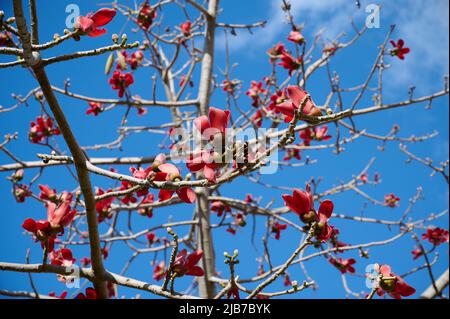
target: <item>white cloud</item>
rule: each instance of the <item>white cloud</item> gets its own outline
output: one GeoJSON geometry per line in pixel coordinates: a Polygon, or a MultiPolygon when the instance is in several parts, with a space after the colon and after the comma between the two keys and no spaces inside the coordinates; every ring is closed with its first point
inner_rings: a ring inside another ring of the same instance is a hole
{"type": "MultiPolygon", "coordinates": [[[[449,43],[449,2],[444,0],[412,0],[390,1],[361,1],[361,7],[358,11],[354,1],[348,0],[291,0],[292,12],[297,22],[304,22],[307,34],[314,34],[322,28],[325,28],[323,35],[326,40],[330,40],[340,33],[346,31],[350,35],[354,34],[350,23],[353,16],[360,26],[366,16],[364,8],[369,4],[377,2],[382,4],[381,15],[381,24],[388,20],[389,24],[395,23],[397,27],[393,38],[403,38],[411,51],[404,61],[391,60],[393,68],[386,73],[386,79],[390,84],[390,88],[396,89],[414,84],[418,87],[415,91],[419,94],[442,87],[442,76],[449,73],[449,55],[448,51],[449,43]]],[[[254,31],[252,35],[244,31],[238,32],[238,37],[230,37],[229,46],[231,52],[244,48],[244,54],[253,54],[269,47],[280,41],[285,42],[289,28],[286,24],[285,14],[281,9],[281,0],[271,0],[268,9],[271,15],[267,17],[267,24],[265,28],[254,31]]],[[[219,49],[224,49],[224,39],[221,34],[216,41],[219,49]]],[[[371,35],[366,33],[366,37],[371,35]]]]}
{"type": "MultiPolygon", "coordinates": [[[[356,8],[353,2],[346,0],[291,0],[291,11],[297,23],[304,22],[306,27],[313,33],[318,32],[321,28],[326,27],[324,34],[327,37],[332,38],[342,31],[342,25],[350,26],[352,9],[356,8]],[[326,17],[326,24],[322,19],[326,17]]],[[[289,31],[285,14],[281,9],[282,0],[271,0],[269,6],[268,12],[272,13],[270,17],[265,17],[267,23],[265,27],[254,31],[252,35],[244,31],[239,31],[237,36],[230,39],[229,44],[230,51],[235,51],[243,48],[256,50],[269,47],[273,44],[280,41],[285,41],[289,31]]],[[[218,49],[223,49],[225,45],[224,37],[220,35],[217,40],[218,49]]]]}

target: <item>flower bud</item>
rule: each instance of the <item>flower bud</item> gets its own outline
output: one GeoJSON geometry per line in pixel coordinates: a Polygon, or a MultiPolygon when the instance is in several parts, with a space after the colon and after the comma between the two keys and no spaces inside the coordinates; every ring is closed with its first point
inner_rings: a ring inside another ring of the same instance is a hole
{"type": "Polygon", "coordinates": [[[118,44],[118,42],[119,38],[117,34],[113,33],[115,34],[112,34],[112,40],[114,44],[118,44]]]}

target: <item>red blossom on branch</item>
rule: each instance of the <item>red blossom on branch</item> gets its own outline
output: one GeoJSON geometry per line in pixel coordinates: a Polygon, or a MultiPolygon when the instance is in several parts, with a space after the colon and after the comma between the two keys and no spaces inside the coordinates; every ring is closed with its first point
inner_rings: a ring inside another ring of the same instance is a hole
{"type": "Polygon", "coordinates": [[[331,258],[330,257],[329,262],[333,265],[343,274],[347,273],[347,272],[351,273],[355,273],[355,270],[353,266],[356,262],[355,259],[351,258],[349,259],[335,258],[331,258]]]}
{"type": "Polygon", "coordinates": [[[188,20],[186,21],[180,25],[180,28],[182,33],[185,37],[189,37],[191,34],[191,25],[192,25],[191,21],[188,20]]]}
{"type": "Polygon", "coordinates": [[[204,253],[200,250],[195,251],[187,255],[187,250],[183,249],[177,256],[173,264],[172,271],[177,274],[177,277],[181,277],[185,275],[196,276],[203,276],[204,272],[202,268],[196,265],[202,257],[204,253]]]}
{"type": "Polygon", "coordinates": [[[407,55],[410,51],[410,49],[406,47],[404,47],[404,43],[405,44],[403,39],[399,39],[396,44],[394,40],[390,40],[390,42],[393,47],[390,51],[390,54],[393,56],[397,56],[399,59],[404,60],[406,53],[407,55]]]}
{"type": "MultiPolygon", "coordinates": [[[[173,182],[182,180],[179,169],[175,165],[168,163],[158,165],[157,169],[158,171],[155,176],[154,180],[157,181],[173,181],[173,182]]],[[[159,192],[158,197],[159,201],[169,200],[175,191],[180,199],[187,203],[193,203],[196,197],[195,192],[189,187],[182,187],[174,191],[175,190],[161,189],[159,192]]]]}
{"type": "Polygon", "coordinates": [[[298,70],[301,66],[303,62],[301,58],[295,58],[290,54],[286,51],[282,51],[280,59],[282,60],[277,64],[289,71],[289,76],[291,76],[293,72],[293,71],[298,70]]]}
{"type": "Polygon", "coordinates": [[[152,8],[148,2],[149,1],[145,1],[141,6],[137,16],[137,22],[143,29],[148,30],[149,28],[157,17],[157,12],[156,8],[152,8]]]}
{"type": "Polygon", "coordinates": [[[98,116],[103,110],[102,103],[89,101],[88,103],[90,107],[86,112],[87,115],[92,114],[95,116],[98,116]]]}
{"type": "Polygon", "coordinates": [[[221,201],[213,201],[211,204],[211,211],[212,211],[216,212],[218,217],[221,217],[223,214],[223,212],[227,213],[231,212],[231,207],[227,205],[226,205],[221,201]]]}
{"type": "Polygon", "coordinates": [[[385,200],[385,205],[389,207],[394,208],[398,207],[398,203],[400,200],[401,199],[394,194],[392,193],[388,194],[386,194],[384,198],[385,200]]]}
{"type": "Polygon", "coordinates": [[[426,233],[423,234],[422,237],[424,240],[428,240],[434,246],[438,246],[442,243],[445,243],[449,241],[449,234],[448,230],[447,230],[437,227],[433,228],[428,228],[426,233]]]}
{"type": "Polygon", "coordinates": [[[305,42],[305,39],[303,35],[298,31],[291,31],[287,39],[292,42],[299,44],[301,44],[305,42]]]}
{"type": "Polygon", "coordinates": [[[314,208],[314,203],[309,184],[308,184],[305,192],[295,188],[292,196],[287,194],[282,195],[283,198],[287,207],[297,214],[304,223],[309,224],[317,221],[315,235],[318,240],[325,242],[330,238],[333,232],[333,227],[328,224],[328,221],[332,214],[334,206],[330,200],[324,200],[320,205],[317,213],[314,208]]]}
{"type": "Polygon", "coordinates": [[[134,83],[134,79],[132,74],[130,73],[122,73],[119,71],[114,71],[112,76],[109,80],[109,84],[111,85],[113,90],[118,90],[118,98],[122,98],[124,94],[126,89],[132,84],[134,83]]]}
{"type": "Polygon", "coordinates": [[[400,277],[391,272],[391,269],[389,265],[381,265],[379,268],[379,272],[382,276],[379,283],[380,287],[377,290],[377,294],[380,296],[384,295],[384,293],[388,293],[392,297],[396,299],[401,299],[401,297],[406,297],[410,296],[416,292],[414,288],[409,285],[400,277]]]}
{"type": "Polygon", "coordinates": [[[28,134],[29,138],[32,143],[37,143],[42,142],[46,138],[51,136],[60,134],[59,128],[53,127],[54,124],[52,118],[47,118],[43,116],[36,117],[36,121],[32,121],[30,124],[30,129],[28,134]]]}
{"type": "MultiPolygon", "coordinates": [[[[300,87],[296,86],[288,86],[287,91],[289,99],[275,106],[276,110],[284,115],[285,115],[285,122],[288,123],[293,119],[295,111],[299,108],[303,100],[307,97],[308,93],[300,87]]],[[[310,116],[316,116],[323,115],[319,108],[318,109],[310,97],[308,98],[302,110],[302,114],[310,116]]]]}
{"type": "Polygon", "coordinates": [[[105,29],[100,29],[97,27],[101,27],[107,24],[113,19],[116,14],[116,9],[102,8],[97,11],[93,14],[88,14],[85,16],[80,16],[78,17],[74,27],[79,30],[82,35],[87,35],[91,37],[96,37],[104,34],[108,31],[105,29]]]}
{"type": "Polygon", "coordinates": [[[280,239],[281,231],[286,229],[287,227],[287,225],[286,224],[282,224],[278,222],[274,222],[271,227],[271,233],[274,234],[275,234],[275,239],[278,240],[280,239]]]}

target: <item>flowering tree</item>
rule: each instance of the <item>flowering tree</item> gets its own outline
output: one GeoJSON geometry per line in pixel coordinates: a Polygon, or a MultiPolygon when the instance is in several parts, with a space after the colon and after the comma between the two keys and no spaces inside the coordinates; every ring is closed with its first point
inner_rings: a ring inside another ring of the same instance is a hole
{"type": "Polygon", "coordinates": [[[356,124],[357,119],[394,109],[429,103],[448,95],[447,79],[441,90],[417,97],[411,88],[407,99],[386,102],[382,95],[387,85],[382,77],[394,59],[406,64],[410,50],[391,25],[379,48],[365,80],[345,88],[337,72],[332,72],[332,63],[342,50],[350,50],[367,32],[367,26],[355,27],[355,34],[346,42],[341,35],[328,42],[319,34],[314,38],[305,37],[303,27],[293,15],[288,1],[279,1],[287,22],[285,38],[263,52],[272,70],[261,79],[246,84],[231,75],[235,68],[227,51],[224,71],[215,58],[216,35],[223,32],[226,46],[234,34],[265,27],[265,22],[237,24],[220,22],[219,1],[171,0],[147,1],[131,6],[116,1],[95,12],[77,16],[74,25],[46,42],[40,41],[39,23],[52,23],[38,19],[36,1],[30,0],[28,16],[21,0],[13,0],[11,18],[0,10],[0,54],[16,58],[0,63],[3,79],[10,68],[25,67],[39,84],[23,96],[14,96],[18,103],[0,111],[8,115],[25,104],[37,104],[40,111],[28,110],[36,118],[28,124],[28,147],[40,160],[22,160],[10,150],[16,141],[27,138],[15,133],[6,134],[0,149],[12,163],[2,163],[0,172],[5,172],[15,201],[35,203],[23,218],[22,229],[33,252],[39,252],[38,263],[29,263],[29,249],[26,263],[0,262],[0,271],[28,273],[33,291],[21,292],[2,289],[1,295],[38,298],[65,298],[69,295],[57,283],[72,284],[80,279],[85,283],[71,297],[82,299],[110,298],[118,296],[122,286],[169,298],[268,298],[280,296],[301,296],[303,290],[321,290],[309,270],[308,261],[324,260],[327,269],[335,269],[341,274],[345,295],[360,298],[388,295],[395,299],[420,295],[406,277],[416,273],[427,281],[422,297],[442,297],[448,282],[448,259],[445,274],[436,273],[434,267],[440,261],[437,251],[448,251],[448,231],[434,224],[447,217],[448,209],[411,215],[417,202],[423,199],[424,188],[419,188],[399,217],[381,218],[346,212],[345,204],[334,199],[354,192],[374,207],[398,212],[401,198],[381,181],[382,172],[372,172],[374,158],[347,180],[324,189],[319,176],[296,179],[296,183],[287,185],[276,175],[287,169],[293,175],[317,162],[308,155],[323,149],[334,150],[337,157],[359,139],[376,140],[384,145],[399,144],[398,155],[422,164],[435,175],[433,182],[448,185],[448,160],[439,164],[411,153],[406,145],[426,141],[436,136],[436,132],[420,136],[402,137],[396,124],[384,135],[372,133],[356,124]],[[111,98],[83,95],[70,88],[71,83],[67,79],[62,88],[51,83],[46,71],[51,67],[63,71],[65,63],[92,58],[105,55],[105,70],[111,90],[111,98]],[[71,122],[82,121],[81,117],[68,119],[61,97],[84,107],[83,116],[99,120],[120,108],[118,137],[110,143],[80,146],[71,122]],[[163,135],[162,145],[152,145],[150,156],[136,157],[129,155],[97,157],[94,153],[122,149],[123,143],[140,131],[163,135]],[[369,252],[398,242],[419,262],[413,269],[390,269],[396,255],[387,250],[382,260],[373,259],[369,252]],[[43,173],[58,168],[65,168],[57,179],[77,184],[73,189],[57,190],[49,183],[41,182],[43,173]],[[33,273],[56,273],[55,292],[40,293],[33,280],[33,273]],[[352,226],[371,233],[372,225],[395,232],[390,237],[371,240],[359,235],[352,236],[352,226]],[[153,276],[138,279],[126,273],[138,256],[146,258],[148,270],[153,276]],[[119,254],[123,269],[107,269],[105,263],[118,243],[122,243],[132,257],[119,254]],[[323,96],[313,95],[308,82],[318,72],[329,93],[323,96]],[[83,51],[86,39],[112,37],[112,44],[83,51]],[[78,41],[80,51],[48,56],[52,49],[61,48],[70,41],[78,41]],[[250,189],[243,191],[242,180],[273,190],[262,198],[250,189]],[[176,12],[184,16],[179,25],[164,27],[165,12],[176,12]],[[254,228],[244,249],[237,250],[234,240],[249,228],[254,228]],[[253,274],[240,266],[249,262],[250,251],[256,251],[260,258],[253,274]],[[146,120],[147,126],[129,126],[133,111],[146,120]],[[362,189],[376,186],[386,194],[381,200],[362,189]],[[145,74],[145,90],[139,95],[134,90],[140,79],[138,74],[145,74]],[[155,215],[164,209],[173,215],[164,222],[157,222],[155,215]],[[118,18],[128,21],[120,32],[111,26],[118,18]],[[161,109],[170,110],[170,120],[165,120],[154,115],[161,109]],[[362,277],[358,287],[349,287],[347,277],[362,277]],[[226,196],[229,185],[240,191],[241,197],[226,196]],[[211,102],[213,93],[222,94],[215,107],[211,102]],[[274,252],[275,242],[283,242],[283,252],[274,252]],[[131,43],[125,29],[139,40],[131,43]],[[276,176],[269,182],[263,181],[265,175],[276,176]],[[255,238],[256,229],[263,235],[260,241],[255,238]],[[273,289],[280,281],[284,288],[273,289]],[[193,213],[183,220],[183,212],[193,213]],[[224,264],[218,256],[224,253],[224,264]],[[195,279],[189,286],[189,275],[195,279]]]}

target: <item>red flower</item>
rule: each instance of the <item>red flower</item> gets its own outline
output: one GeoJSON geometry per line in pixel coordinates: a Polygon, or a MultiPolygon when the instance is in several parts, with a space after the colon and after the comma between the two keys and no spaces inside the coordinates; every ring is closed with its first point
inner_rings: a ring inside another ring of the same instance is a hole
{"type": "Polygon", "coordinates": [[[252,203],[254,200],[252,195],[251,194],[247,194],[245,200],[246,203],[252,203]]]}
{"type": "Polygon", "coordinates": [[[415,260],[422,256],[423,254],[422,250],[416,247],[413,251],[410,252],[413,254],[413,260],[415,260]]]}
{"type": "Polygon", "coordinates": [[[67,248],[62,248],[64,249],[56,250],[50,253],[50,256],[51,264],[66,267],[70,267],[75,263],[76,259],[73,258],[73,255],[71,250],[67,248]]]}
{"type": "Polygon", "coordinates": [[[54,189],[52,190],[48,185],[44,185],[40,184],[38,186],[41,191],[39,197],[40,199],[53,202],[56,202],[58,198],[56,189],[54,189]]]}
{"type": "Polygon", "coordinates": [[[234,224],[237,226],[242,227],[246,226],[247,223],[246,223],[244,215],[240,213],[237,213],[234,218],[234,224]]]}
{"type": "Polygon", "coordinates": [[[65,299],[68,293],[67,291],[63,291],[60,295],[61,296],[56,296],[56,293],[54,292],[50,292],[47,294],[51,297],[57,298],[60,299],[65,299]]]}
{"type": "Polygon", "coordinates": [[[291,76],[293,71],[298,70],[302,64],[303,63],[301,58],[295,58],[286,51],[281,52],[281,60],[278,64],[289,71],[289,76],[291,76]]]}
{"type": "Polygon", "coordinates": [[[76,210],[71,210],[69,202],[64,202],[57,207],[55,203],[49,202],[47,208],[47,220],[52,228],[52,229],[57,230],[62,233],[64,232],[64,227],[68,226],[71,222],[76,214],[76,210]]]}
{"type": "MultiPolygon", "coordinates": [[[[153,217],[153,208],[151,207],[141,207],[138,209],[138,213],[143,216],[146,216],[150,218],[153,217]]],[[[142,199],[139,205],[141,205],[150,204],[154,202],[154,195],[152,194],[150,194],[148,195],[142,199]]]]}
{"type": "Polygon", "coordinates": [[[364,173],[360,175],[359,178],[360,179],[362,183],[366,184],[368,181],[368,175],[365,173],[364,173]]]}
{"type": "MultiPolygon", "coordinates": [[[[155,176],[155,181],[181,181],[182,179],[180,175],[180,172],[177,167],[169,163],[165,163],[157,166],[158,171],[155,176]]],[[[193,203],[196,197],[195,193],[191,188],[187,187],[182,187],[178,189],[177,188],[176,193],[180,199],[187,203],[193,203]]],[[[159,201],[162,201],[170,199],[175,191],[165,189],[160,189],[158,196],[159,201]]]]}
{"type": "Polygon", "coordinates": [[[414,288],[410,286],[400,277],[391,272],[391,269],[389,265],[382,265],[379,269],[379,273],[383,275],[380,281],[380,286],[377,291],[378,296],[382,296],[386,292],[392,297],[396,299],[401,299],[401,297],[405,297],[410,296],[416,292],[414,288]]]}
{"type": "Polygon", "coordinates": [[[276,108],[277,105],[282,103],[287,100],[286,93],[286,91],[285,90],[282,90],[278,91],[274,94],[271,95],[270,100],[270,104],[267,108],[269,109],[267,110],[275,111],[276,113],[280,113],[279,112],[276,108]]]}
{"type": "Polygon", "coordinates": [[[54,135],[58,135],[61,133],[60,132],[59,128],[53,128],[53,121],[51,118],[47,118],[43,116],[40,116],[36,118],[36,122],[31,122],[30,124],[30,128],[28,136],[32,143],[37,143],[42,142],[43,139],[54,135]]]}
{"type": "Polygon", "coordinates": [[[287,150],[286,148],[286,153],[283,159],[285,161],[289,161],[293,158],[298,159],[296,160],[301,160],[301,157],[300,150],[295,148],[288,148],[287,150]]]}
{"type": "Polygon", "coordinates": [[[230,116],[230,111],[228,110],[223,111],[214,107],[210,107],[208,116],[203,116],[197,117],[194,121],[195,126],[200,132],[202,135],[207,130],[208,136],[212,136],[218,133],[221,134],[225,134],[226,128],[227,128],[230,116]]]}
{"type": "Polygon", "coordinates": [[[132,70],[138,69],[137,68],[138,66],[142,64],[144,58],[144,54],[141,50],[137,50],[131,54],[131,58],[129,58],[126,60],[127,62],[130,66],[132,70]]]}
{"type": "Polygon", "coordinates": [[[211,183],[216,183],[216,174],[215,170],[217,169],[217,165],[214,159],[214,155],[209,152],[205,151],[201,151],[190,155],[190,158],[186,161],[186,165],[188,169],[192,172],[201,172],[204,177],[211,183]]]}
{"type": "Polygon", "coordinates": [[[286,229],[287,227],[287,225],[286,224],[282,224],[278,222],[274,222],[271,227],[271,233],[274,233],[275,235],[275,239],[278,240],[280,239],[281,231],[286,229]]]}
{"type": "Polygon", "coordinates": [[[13,39],[12,38],[12,34],[9,32],[0,32],[0,47],[13,47],[14,45],[13,39]]]}
{"type": "MultiPolygon", "coordinates": [[[[98,222],[102,222],[104,219],[108,218],[108,219],[112,217],[111,210],[111,205],[112,203],[115,199],[115,197],[110,197],[103,199],[96,202],[96,211],[98,214],[98,222]]],[[[97,193],[96,191],[96,196],[99,196],[105,194],[104,190],[102,188],[98,188],[97,193]]],[[[109,188],[106,192],[107,193],[109,193],[113,191],[109,188]]]]}
{"type": "Polygon", "coordinates": [[[449,233],[447,230],[437,227],[435,228],[428,228],[426,233],[423,234],[422,237],[425,241],[426,239],[435,246],[439,246],[442,243],[448,242],[449,240],[449,233]]]}
{"type": "Polygon", "coordinates": [[[90,13],[85,16],[79,16],[75,24],[75,28],[80,30],[83,35],[87,35],[91,37],[96,37],[104,34],[107,32],[106,29],[99,29],[97,28],[107,24],[113,19],[116,13],[115,9],[103,8],[92,14],[90,13]]]}
{"type": "Polygon", "coordinates": [[[250,117],[250,119],[255,126],[259,128],[262,126],[262,119],[263,121],[262,111],[259,109],[258,109],[253,116],[250,117]]]}
{"type": "Polygon", "coordinates": [[[400,200],[401,199],[392,193],[390,194],[385,195],[385,205],[390,207],[393,208],[397,207],[400,200]]]}
{"type": "MultiPolygon", "coordinates": [[[[286,116],[285,121],[287,123],[293,119],[295,110],[299,108],[301,103],[308,93],[301,88],[296,86],[288,86],[287,90],[289,97],[289,99],[285,101],[280,104],[276,105],[276,110],[286,116]]],[[[304,106],[302,114],[313,116],[318,116],[322,115],[322,114],[319,108],[317,108],[310,97],[304,106]]]]}
{"type": "Polygon", "coordinates": [[[90,107],[86,112],[87,115],[92,114],[95,116],[96,116],[102,112],[103,111],[102,104],[102,103],[97,102],[93,102],[89,101],[88,103],[90,107]]]}
{"type": "Polygon", "coordinates": [[[305,39],[303,35],[298,31],[291,31],[290,34],[287,39],[295,43],[300,44],[305,42],[305,39]]]}
{"type": "Polygon", "coordinates": [[[189,37],[191,34],[191,25],[192,25],[191,21],[187,20],[187,21],[181,24],[180,27],[181,31],[185,37],[189,37]]]}
{"type": "Polygon", "coordinates": [[[213,211],[217,212],[217,216],[220,217],[222,216],[224,211],[227,213],[232,211],[231,210],[230,206],[226,205],[221,201],[213,201],[211,204],[211,211],[213,211]]]}
{"type": "Polygon", "coordinates": [[[157,281],[162,280],[165,276],[166,271],[165,268],[165,262],[163,261],[162,260],[159,264],[154,267],[153,274],[153,279],[157,281]]]}
{"type": "Polygon", "coordinates": [[[13,190],[14,194],[14,196],[17,202],[22,203],[24,202],[26,197],[30,197],[32,194],[33,193],[29,190],[29,186],[20,184],[14,184],[13,190]]]}
{"type": "Polygon", "coordinates": [[[403,39],[399,39],[396,44],[393,40],[390,40],[390,44],[391,43],[393,47],[390,52],[391,56],[397,56],[399,59],[404,60],[404,56],[410,52],[410,50],[411,49],[404,47],[404,41],[403,39]]]}
{"type": "Polygon", "coordinates": [[[262,82],[251,81],[251,85],[250,89],[246,92],[246,95],[253,99],[252,106],[254,107],[258,107],[260,103],[261,99],[260,98],[260,94],[264,94],[266,91],[263,87],[263,86],[262,82]]]}
{"type": "Polygon", "coordinates": [[[36,241],[41,241],[42,248],[46,242],[48,245],[48,252],[53,251],[54,242],[56,234],[64,234],[64,227],[68,226],[71,222],[76,214],[76,210],[70,210],[70,206],[68,202],[64,202],[58,207],[53,202],[47,202],[47,220],[42,220],[36,221],[33,219],[29,218],[25,220],[22,226],[24,229],[34,234],[36,241]]]}
{"type": "Polygon", "coordinates": [[[309,224],[313,222],[317,222],[317,227],[315,235],[318,240],[325,242],[330,238],[333,232],[333,227],[327,224],[332,214],[334,206],[330,200],[325,200],[320,204],[318,212],[315,211],[314,206],[313,198],[311,193],[309,183],[306,188],[306,192],[301,190],[295,189],[292,196],[287,194],[282,195],[286,205],[288,207],[299,216],[304,223],[309,224]]]}
{"type": "Polygon", "coordinates": [[[97,299],[97,294],[95,289],[90,287],[89,287],[85,289],[85,294],[81,293],[80,293],[74,298],[77,299],[97,299]]]}
{"type": "Polygon", "coordinates": [[[196,265],[203,256],[203,251],[199,250],[193,252],[187,256],[187,252],[184,248],[177,256],[174,262],[173,267],[173,271],[179,277],[186,275],[197,276],[203,276],[204,272],[202,268],[196,265]]]}
{"type": "Polygon", "coordinates": [[[292,285],[292,280],[291,282],[290,278],[288,274],[285,274],[284,277],[283,284],[285,284],[283,285],[287,287],[292,285]]]}
{"type": "Polygon", "coordinates": [[[123,97],[125,91],[130,85],[134,83],[134,79],[132,74],[130,73],[122,73],[118,70],[114,71],[112,76],[109,80],[109,84],[111,84],[113,90],[118,90],[118,94],[119,98],[123,97]]]}
{"type": "Polygon", "coordinates": [[[221,85],[223,90],[224,91],[233,95],[234,93],[235,88],[239,85],[240,82],[237,80],[223,80],[221,85]]]}
{"type": "Polygon", "coordinates": [[[282,195],[283,200],[284,200],[287,207],[299,216],[301,220],[305,223],[309,223],[315,220],[314,207],[313,197],[310,191],[310,187],[308,183],[306,190],[306,192],[301,190],[295,189],[292,196],[287,194],[282,195]]]}
{"type": "Polygon", "coordinates": [[[284,44],[280,43],[267,51],[268,56],[269,54],[270,59],[270,63],[272,63],[276,62],[276,60],[282,57],[283,52],[285,52],[285,48],[284,44]]]}
{"type": "MultiPolygon", "coordinates": [[[[121,202],[125,204],[125,205],[129,205],[130,203],[134,203],[133,204],[137,202],[137,200],[133,193],[130,193],[125,195],[121,198],[121,202]]],[[[122,185],[119,190],[123,191],[131,188],[135,186],[131,183],[127,181],[121,181],[122,185]]]]}
{"type": "Polygon", "coordinates": [[[137,18],[137,22],[142,28],[147,30],[151,25],[156,18],[157,16],[157,11],[149,5],[148,1],[145,1],[142,5],[139,11],[137,18]]]}
{"type": "Polygon", "coordinates": [[[329,262],[337,268],[343,274],[345,274],[347,272],[351,273],[355,273],[355,270],[353,266],[356,262],[355,259],[351,258],[349,259],[335,258],[331,258],[330,257],[329,262]]]}
{"type": "Polygon", "coordinates": [[[314,132],[313,130],[312,138],[316,140],[317,141],[323,141],[331,139],[332,137],[331,135],[327,135],[328,131],[328,129],[327,125],[324,125],[320,127],[314,127],[314,132]]]}
{"type": "Polygon", "coordinates": [[[147,234],[146,237],[150,247],[152,245],[155,243],[159,243],[160,241],[160,240],[156,235],[154,232],[151,232],[147,234]]]}

